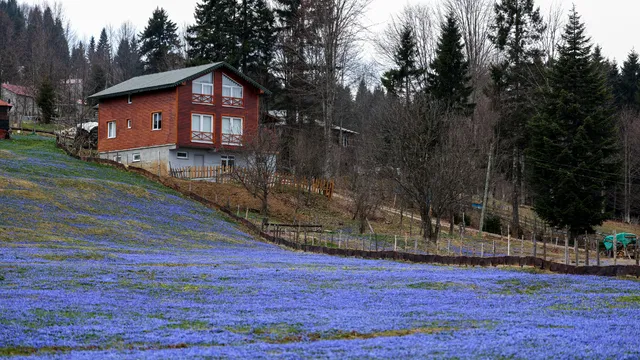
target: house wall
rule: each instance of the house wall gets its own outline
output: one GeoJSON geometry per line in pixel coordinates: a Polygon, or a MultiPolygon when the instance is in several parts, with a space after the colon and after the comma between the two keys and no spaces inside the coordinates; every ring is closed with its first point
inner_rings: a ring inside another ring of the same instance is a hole
{"type": "Polygon", "coordinates": [[[109,152],[157,146],[175,145],[177,138],[177,124],[176,120],[177,108],[177,89],[170,89],[132,95],[132,103],[128,104],[128,96],[105,99],[100,102],[98,118],[99,125],[98,132],[98,152],[109,152]],[[162,112],[162,130],[153,130],[152,114],[156,112],[162,112]],[[116,121],[116,137],[112,139],[108,138],[107,122],[116,121]],[[130,118],[132,122],[132,129],[127,129],[127,122],[130,118]]]}
{"type": "Polygon", "coordinates": [[[196,104],[192,103],[192,81],[188,81],[183,85],[178,87],[178,93],[179,115],[178,124],[179,130],[177,143],[179,147],[204,148],[224,148],[232,150],[237,146],[222,146],[222,116],[228,116],[239,117],[243,118],[243,135],[247,138],[257,130],[259,119],[259,112],[260,90],[256,88],[241,78],[230,72],[227,72],[223,69],[214,71],[214,103],[210,105],[196,104]],[[191,141],[191,114],[214,115],[214,144],[207,144],[195,143],[191,141]],[[237,82],[243,86],[244,106],[241,108],[222,106],[222,76],[223,74],[237,82]]]}
{"type": "Polygon", "coordinates": [[[153,173],[162,175],[164,176],[169,174],[170,164],[170,150],[175,149],[175,145],[165,145],[163,146],[158,146],[135,149],[124,150],[103,152],[99,154],[100,158],[116,161],[129,166],[139,167],[147,170],[153,173]],[[140,155],[140,161],[134,161],[134,155],[140,155]]]}
{"type": "Polygon", "coordinates": [[[204,166],[221,166],[222,162],[221,158],[223,155],[230,156],[228,155],[235,156],[236,167],[244,167],[246,164],[243,153],[237,152],[226,151],[216,152],[200,148],[186,148],[182,148],[173,150],[170,150],[168,159],[172,168],[182,168],[196,166],[200,166],[202,165],[196,162],[196,156],[199,155],[204,157],[204,166]],[[188,152],[188,159],[177,159],[177,152],[188,152]]]}
{"type": "Polygon", "coordinates": [[[34,121],[36,117],[40,116],[39,106],[37,106],[34,98],[17,94],[7,89],[1,88],[1,98],[13,105],[10,112],[10,120],[13,122],[18,124],[22,121],[34,121]]]}

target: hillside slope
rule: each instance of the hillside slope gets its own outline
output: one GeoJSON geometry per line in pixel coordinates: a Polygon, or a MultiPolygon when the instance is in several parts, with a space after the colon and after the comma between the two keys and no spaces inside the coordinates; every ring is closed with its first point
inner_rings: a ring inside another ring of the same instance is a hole
{"type": "Polygon", "coordinates": [[[252,240],[215,212],[137,176],[111,168],[72,160],[54,148],[52,141],[35,137],[21,137],[0,144],[0,356],[89,359],[104,358],[455,358],[640,358],[637,337],[640,327],[640,282],[592,277],[544,275],[493,269],[468,269],[333,257],[292,252],[252,240]]]}

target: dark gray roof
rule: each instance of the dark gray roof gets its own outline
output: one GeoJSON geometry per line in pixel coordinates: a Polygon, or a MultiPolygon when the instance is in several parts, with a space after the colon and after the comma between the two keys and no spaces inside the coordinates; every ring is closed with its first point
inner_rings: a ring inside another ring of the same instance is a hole
{"type": "Polygon", "coordinates": [[[183,82],[195,79],[213,70],[224,68],[236,74],[254,86],[270,95],[270,91],[225,62],[219,62],[210,64],[180,69],[176,70],[153,74],[136,77],[128,80],[90,96],[89,99],[102,99],[157,90],[172,88],[179,85],[183,82]]]}

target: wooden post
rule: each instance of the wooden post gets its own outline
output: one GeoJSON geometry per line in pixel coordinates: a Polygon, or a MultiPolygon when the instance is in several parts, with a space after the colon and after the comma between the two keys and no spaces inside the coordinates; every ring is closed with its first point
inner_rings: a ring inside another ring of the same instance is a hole
{"type": "Polygon", "coordinates": [[[406,232],[405,234],[404,249],[405,252],[407,252],[408,240],[408,236],[406,232]]]}
{"type": "Polygon", "coordinates": [[[636,266],[640,266],[640,259],[639,257],[640,253],[638,248],[640,244],[640,243],[637,238],[636,241],[636,243],[634,249],[634,256],[635,258],[636,266]]]}
{"type": "Polygon", "coordinates": [[[493,239],[493,257],[496,257],[496,241],[497,240],[493,239]]]}
{"type": "Polygon", "coordinates": [[[342,236],[342,230],[340,230],[339,233],[338,243],[338,247],[339,249],[341,248],[342,236]]]}
{"type": "Polygon", "coordinates": [[[414,253],[417,253],[418,251],[418,242],[417,238],[418,240],[417,236],[415,239],[414,237],[414,253]]]}
{"type": "Polygon", "coordinates": [[[447,256],[450,256],[451,254],[451,238],[448,238],[447,247],[447,256]]]}
{"type": "Polygon", "coordinates": [[[565,233],[565,265],[569,265],[569,242],[568,233],[565,233]]]}
{"type": "Polygon", "coordinates": [[[600,261],[599,243],[597,236],[593,239],[595,240],[596,250],[596,263],[599,268],[601,264],[600,261]]]}
{"type": "Polygon", "coordinates": [[[579,266],[579,242],[577,236],[574,240],[574,245],[575,259],[576,267],[579,266]]]}
{"type": "Polygon", "coordinates": [[[305,227],[304,234],[304,243],[306,247],[308,245],[307,230],[305,227]]]}
{"type": "Polygon", "coordinates": [[[547,245],[546,238],[543,233],[543,260],[546,261],[547,257],[547,245]]]}
{"type": "Polygon", "coordinates": [[[508,225],[508,233],[507,235],[508,239],[507,243],[508,242],[507,256],[511,256],[511,240],[510,229],[510,225],[508,225]]]}
{"type": "Polygon", "coordinates": [[[239,217],[240,217],[240,206],[238,203],[237,208],[237,212],[236,216],[239,217]]]}
{"type": "Polygon", "coordinates": [[[248,216],[249,212],[248,207],[246,207],[245,219],[248,220],[248,216]]]}
{"type": "Polygon", "coordinates": [[[613,254],[614,266],[617,265],[617,233],[614,229],[613,240],[613,246],[612,251],[613,249],[613,254]]]}
{"type": "Polygon", "coordinates": [[[587,232],[585,232],[585,266],[590,266],[589,252],[589,248],[590,244],[589,245],[589,240],[587,232]]]}
{"type": "Polygon", "coordinates": [[[480,257],[483,258],[484,258],[484,242],[482,242],[481,245],[481,252],[480,257]]]}
{"type": "Polygon", "coordinates": [[[533,257],[536,258],[537,258],[537,248],[536,235],[535,230],[532,234],[533,252],[533,257]]]}
{"type": "Polygon", "coordinates": [[[362,240],[362,250],[365,251],[366,251],[365,244],[365,237],[363,237],[362,240]]]}
{"type": "Polygon", "coordinates": [[[413,214],[411,211],[409,221],[410,228],[409,231],[409,236],[412,236],[412,228],[413,218],[413,214]]]}
{"type": "Polygon", "coordinates": [[[520,257],[524,257],[524,235],[522,235],[521,240],[521,252],[520,257]]]}

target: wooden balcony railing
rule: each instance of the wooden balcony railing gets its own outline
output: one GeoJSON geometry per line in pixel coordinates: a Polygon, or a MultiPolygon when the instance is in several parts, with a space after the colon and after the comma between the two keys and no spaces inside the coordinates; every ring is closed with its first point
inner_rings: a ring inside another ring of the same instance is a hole
{"type": "Polygon", "coordinates": [[[206,104],[213,104],[213,95],[203,94],[194,94],[196,93],[192,94],[192,101],[193,103],[206,104]]]}
{"type": "Polygon", "coordinates": [[[214,141],[214,137],[213,139],[214,134],[210,132],[209,132],[192,131],[192,141],[202,142],[213,143],[214,141]]]}
{"type": "Polygon", "coordinates": [[[243,98],[228,97],[224,96],[222,98],[222,105],[225,106],[238,107],[242,107],[244,106],[244,102],[243,98]]]}
{"type": "Polygon", "coordinates": [[[227,134],[222,134],[222,143],[223,145],[242,146],[243,139],[243,135],[227,134]]]}

